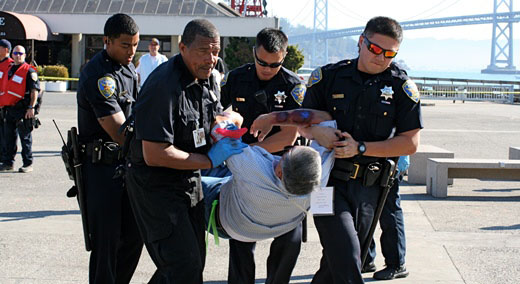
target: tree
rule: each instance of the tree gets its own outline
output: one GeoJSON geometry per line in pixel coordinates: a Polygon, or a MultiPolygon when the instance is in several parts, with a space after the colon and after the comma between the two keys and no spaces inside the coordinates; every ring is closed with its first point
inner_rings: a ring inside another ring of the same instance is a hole
{"type": "Polygon", "coordinates": [[[304,64],[304,56],[302,52],[298,49],[298,45],[289,45],[287,48],[287,54],[284,61],[283,66],[288,69],[294,72],[298,72],[296,71],[301,68],[304,64]]]}
{"type": "Polygon", "coordinates": [[[241,37],[229,37],[229,43],[225,49],[225,53],[226,55],[224,60],[230,71],[242,65],[250,62],[254,62],[254,58],[252,52],[252,50],[254,43],[252,39],[241,37]]]}

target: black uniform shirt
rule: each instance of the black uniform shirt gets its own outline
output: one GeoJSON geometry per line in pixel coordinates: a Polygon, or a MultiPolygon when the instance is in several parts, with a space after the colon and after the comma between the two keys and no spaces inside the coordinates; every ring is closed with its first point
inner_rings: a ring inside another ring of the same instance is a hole
{"type": "Polygon", "coordinates": [[[220,95],[218,88],[213,76],[206,80],[196,80],[191,74],[180,55],[176,55],[166,63],[161,65],[153,71],[141,89],[140,96],[135,108],[136,118],[136,139],[157,142],[169,143],[186,152],[201,153],[207,153],[210,147],[210,135],[211,125],[215,118],[215,115],[222,112],[222,107],[219,101],[220,95]],[[203,128],[206,141],[206,146],[196,147],[193,134],[193,130],[203,128]]]}
{"type": "Polygon", "coordinates": [[[419,93],[415,84],[410,80],[405,71],[399,68],[396,64],[392,63],[390,67],[382,73],[367,77],[363,80],[357,68],[357,59],[353,60],[345,60],[316,69],[312,74],[307,85],[308,89],[303,105],[304,108],[309,108],[328,111],[337,122],[338,129],[350,133],[356,141],[382,141],[391,137],[394,133],[400,133],[423,127],[420,104],[419,93]]]}
{"type": "MultiPolygon", "coordinates": [[[[297,75],[284,67],[270,80],[266,83],[259,80],[256,74],[255,64],[251,63],[235,69],[228,73],[221,83],[221,93],[222,97],[221,102],[225,109],[232,104],[232,110],[241,114],[244,118],[243,127],[249,128],[253,122],[259,115],[275,111],[292,110],[300,107],[306,92],[306,88],[297,75]]],[[[248,144],[257,142],[257,139],[247,132],[241,139],[248,144]]],[[[280,131],[280,127],[276,127],[270,132],[269,136],[280,131]]]]}
{"type": "Polygon", "coordinates": [[[134,66],[131,62],[129,65],[122,65],[110,58],[105,49],[94,56],[86,65],[81,72],[77,94],[78,110],[78,123],[79,137],[82,142],[90,142],[96,139],[102,139],[105,141],[111,141],[109,134],[104,131],[97,119],[102,117],[111,115],[121,111],[128,117],[131,113],[131,106],[137,96],[137,77],[134,66]]]}

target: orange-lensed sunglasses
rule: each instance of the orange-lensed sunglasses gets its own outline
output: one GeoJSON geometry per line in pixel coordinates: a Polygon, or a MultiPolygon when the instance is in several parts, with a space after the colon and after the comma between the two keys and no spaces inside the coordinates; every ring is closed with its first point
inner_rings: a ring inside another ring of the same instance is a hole
{"type": "Polygon", "coordinates": [[[374,54],[377,55],[379,55],[383,53],[383,56],[386,58],[394,58],[397,54],[398,52],[396,51],[383,49],[383,48],[376,44],[371,42],[366,36],[363,36],[365,44],[366,44],[368,50],[374,54]]]}

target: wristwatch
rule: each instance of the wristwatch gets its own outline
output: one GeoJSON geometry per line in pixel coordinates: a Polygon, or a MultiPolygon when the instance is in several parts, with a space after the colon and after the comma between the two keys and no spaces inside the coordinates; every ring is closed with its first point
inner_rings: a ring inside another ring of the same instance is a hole
{"type": "Polygon", "coordinates": [[[360,156],[364,155],[364,154],[366,151],[366,146],[364,142],[360,141],[358,141],[358,155],[360,156]]]}
{"type": "Polygon", "coordinates": [[[28,106],[28,109],[33,109],[35,107],[31,106],[28,106]]]}

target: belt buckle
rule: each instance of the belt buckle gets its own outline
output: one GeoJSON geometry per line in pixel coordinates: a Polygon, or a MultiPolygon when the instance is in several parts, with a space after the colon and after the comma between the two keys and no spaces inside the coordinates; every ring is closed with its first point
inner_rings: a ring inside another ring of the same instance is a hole
{"type": "Polygon", "coordinates": [[[351,174],[350,178],[352,179],[356,179],[359,171],[360,165],[356,163],[352,164],[356,167],[353,173],[354,174],[351,174]]]}

